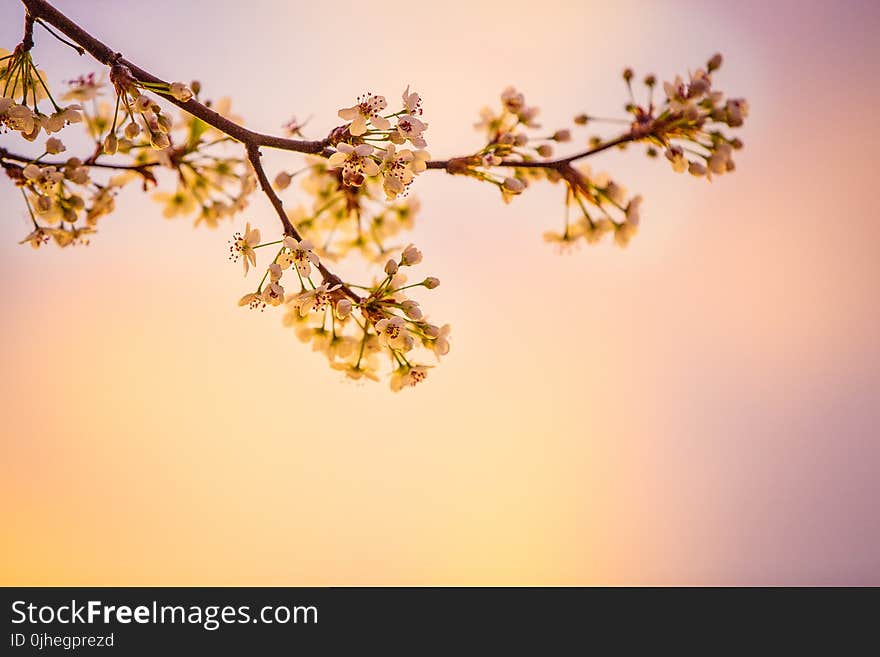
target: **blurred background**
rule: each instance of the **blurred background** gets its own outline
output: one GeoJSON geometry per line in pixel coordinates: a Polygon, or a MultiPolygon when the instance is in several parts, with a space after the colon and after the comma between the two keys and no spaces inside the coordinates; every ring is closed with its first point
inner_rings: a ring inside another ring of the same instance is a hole
{"type": "MultiPolygon", "coordinates": [[[[408,5],[302,2],[151,3],[58,0],[56,6],[134,61],[166,79],[201,79],[206,97],[229,96],[250,127],[276,133],[290,116],[313,117],[307,131],[318,137],[338,123],[335,112],[367,89],[396,99],[407,83],[423,94],[431,155],[442,157],[470,151],[481,142],[471,125],[507,84],[519,86],[549,128],[564,127],[577,112],[619,115],[626,96],[619,72],[628,65],[668,80],[721,51],[726,59],[715,86],[752,104],[735,173],[706,184],[633,152],[604,154],[590,163],[645,196],[640,233],[626,251],[607,243],[561,256],[540,235],[562,223],[562,189],[544,184],[503,207],[495,189],[435,172],[420,177],[414,190],[424,207],[411,238],[426,254],[421,271],[441,278],[442,287],[422,298],[434,319],[453,324],[453,351],[423,386],[392,396],[385,383],[365,386],[345,382],[280,323],[280,312],[250,313],[235,306],[251,285],[226,258],[226,240],[249,219],[268,234],[278,229],[268,201],[257,194],[237,225],[193,230],[190,220],[163,220],[160,206],[129,188],[88,248],[34,250],[16,244],[30,230],[18,190],[0,182],[0,296],[5,299],[0,344],[3,365],[0,578],[5,585],[730,584],[880,584],[880,344],[880,218],[874,177],[878,142],[870,113],[879,100],[875,67],[880,58],[880,3],[865,2],[460,2],[408,5]]],[[[55,83],[100,68],[38,30],[35,57],[55,83]]],[[[11,49],[21,38],[22,7],[13,0],[2,0],[0,46],[11,49]]],[[[269,174],[298,163],[296,154],[267,154],[269,174]]],[[[589,132],[580,129],[572,149],[582,147],[589,132]]]]}

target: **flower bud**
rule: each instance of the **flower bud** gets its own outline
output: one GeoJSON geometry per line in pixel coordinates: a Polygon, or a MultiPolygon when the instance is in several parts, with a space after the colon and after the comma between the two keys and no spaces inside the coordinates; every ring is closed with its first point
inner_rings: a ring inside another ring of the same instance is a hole
{"type": "Polygon", "coordinates": [[[512,177],[507,177],[503,182],[502,186],[504,190],[508,193],[513,194],[520,194],[524,189],[524,183],[520,180],[516,178],[512,177]]]}
{"type": "Polygon", "coordinates": [[[57,154],[62,152],[66,150],[66,148],[59,138],[48,138],[45,145],[45,149],[47,153],[52,154],[57,154]]]}
{"type": "Polygon", "coordinates": [[[22,173],[25,178],[29,180],[33,180],[39,178],[41,171],[39,166],[35,164],[31,163],[24,167],[22,173]]]}
{"type": "Polygon", "coordinates": [[[176,99],[180,101],[185,102],[191,99],[193,95],[193,93],[186,85],[181,82],[174,82],[169,85],[170,94],[176,99]]]}
{"type": "Polygon", "coordinates": [[[141,132],[141,128],[136,122],[131,122],[126,125],[124,132],[126,137],[130,139],[134,139],[141,132]]]}
{"type": "Polygon", "coordinates": [[[707,68],[710,73],[720,68],[722,64],[723,60],[721,53],[716,53],[707,63],[707,68]]]}
{"type": "Polygon", "coordinates": [[[289,173],[282,171],[277,174],[274,181],[275,187],[280,190],[283,190],[289,187],[292,177],[289,173]]]}
{"type": "Polygon", "coordinates": [[[422,254],[415,246],[411,244],[403,251],[401,258],[401,264],[405,266],[418,264],[422,259],[422,254]]]}
{"type": "Polygon", "coordinates": [[[697,162],[691,162],[688,168],[689,173],[695,176],[699,177],[705,175],[707,171],[706,167],[702,164],[697,162]]]}
{"type": "Polygon", "coordinates": [[[335,307],[336,315],[340,320],[344,319],[350,315],[352,308],[352,304],[350,300],[346,298],[343,298],[338,301],[335,307]]]}
{"type": "Polygon", "coordinates": [[[110,133],[105,139],[103,143],[103,147],[104,153],[109,155],[113,155],[117,152],[118,146],[118,139],[114,133],[110,133]]]}
{"type": "Polygon", "coordinates": [[[71,168],[66,168],[64,174],[67,179],[76,184],[86,184],[89,179],[88,168],[81,166],[71,168]]]}
{"type": "Polygon", "coordinates": [[[49,116],[42,116],[41,118],[43,126],[47,133],[57,132],[64,128],[65,122],[64,115],[60,112],[56,112],[49,116]]]}
{"type": "Polygon", "coordinates": [[[151,143],[154,148],[159,150],[167,148],[170,146],[170,141],[167,135],[161,132],[155,132],[151,134],[151,143]]]}
{"type": "Polygon", "coordinates": [[[79,105],[72,105],[62,110],[61,114],[64,120],[69,123],[78,123],[82,121],[81,106],[79,105]]]}
{"type": "Polygon", "coordinates": [[[637,195],[630,200],[626,208],[625,215],[626,213],[626,221],[635,227],[638,227],[640,220],[640,206],[642,202],[642,195],[637,195]]]}
{"type": "Polygon", "coordinates": [[[539,156],[544,157],[551,157],[553,153],[553,148],[548,144],[542,144],[536,149],[539,156]]]}
{"type": "Polygon", "coordinates": [[[553,140],[560,143],[569,142],[571,139],[571,134],[570,130],[566,129],[562,129],[555,132],[552,137],[553,140]]]}
{"type": "Polygon", "coordinates": [[[149,110],[151,105],[151,100],[146,95],[142,94],[135,99],[132,107],[133,111],[139,113],[143,113],[149,110]]]}
{"type": "Polygon", "coordinates": [[[435,339],[434,346],[434,352],[439,356],[447,355],[450,349],[450,344],[447,338],[441,336],[435,339]]]}
{"type": "Polygon", "coordinates": [[[398,263],[392,259],[389,259],[385,265],[384,270],[387,275],[392,276],[397,273],[398,269],[398,263]]]}
{"type": "Polygon", "coordinates": [[[170,119],[164,114],[159,114],[156,119],[159,130],[164,133],[169,133],[172,127],[172,123],[170,119]]]}
{"type": "Polygon", "coordinates": [[[428,289],[433,289],[439,286],[440,282],[438,278],[434,277],[427,277],[424,282],[424,286],[428,289]]]}
{"type": "Polygon", "coordinates": [[[417,320],[421,319],[422,315],[423,315],[418,303],[413,300],[408,300],[403,302],[401,307],[403,311],[410,319],[417,320]]]}

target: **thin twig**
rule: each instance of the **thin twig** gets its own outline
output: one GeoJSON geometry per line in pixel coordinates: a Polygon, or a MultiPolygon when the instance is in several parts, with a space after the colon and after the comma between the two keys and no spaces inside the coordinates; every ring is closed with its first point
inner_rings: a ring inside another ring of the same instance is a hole
{"type": "MultiPolygon", "coordinates": [[[[573,162],[599,153],[609,149],[636,140],[636,136],[631,133],[627,133],[617,138],[581,152],[562,158],[545,161],[535,161],[505,160],[494,166],[522,168],[539,168],[561,170],[573,162]]],[[[455,162],[467,161],[471,155],[459,158],[451,158],[447,160],[433,160],[426,163],[428,169],[449,169],[452,164],[450,173],[455,173],[455,162]]]]}
{"type": "MultiPolygon", "coordinates": [[[[303,238],[290,221],[284,208],[281,200],[273,188],[262,165],[259,146],[248,144],[247,149],[248,158],[253,168],[261,188],[264,193],[269,199],[280,219],[284,230],[284,234],[302,242],[303,238]]],[[[362,298],[341,281],[342,280],[325,267],[323,263],[319,263],[318,268],[323,278],[324,282],[331,286],[339,284],[342,291],[356,303],[360,302],[362,298]]]]}
{"type": "MultiPolygon", "coordinates": [[[[167,84],[167,82],[139,67],[87,32],[45,0],[22,0],[30,17],[51,25],[74,42],[78,44],[98,61],[104,65],[121,64],[129,68],[135,79],[141,82],[157,84],[167,84]]],[[[263,146],[311,154],[319,154],[330,144],[328,139],[316,141],[296,140],[262,134],[248,129],[224,117],[198,101],[194,98],[187,101],[178,100],[168,93],[156,91],[165,99],[227,135],[247,145],[263,146]]]]}
{"type": "MultiPolygon", "coordinates": [[[[141,172],[160,164],[157,161],[134,165],[116,164],[112,163],[83,161],[82,166],[97,168],[101,168],[119,170],[129,170],[141,172]]],[[[12,153],[5,149],[0,148],[0,160],[8,160],[25,163],[30,163],[34,161],[32,157],[25,156],[12,153]]],[[[40,160],[37,164],[41,166],[53,166],[57,168],[61,168],[67,166],[67,162],[49,161],[40,160]]]]}
{"type": "Polygon", "coordinates": [[[40,20],[35,21],[42,26],[48,32],[59,41],[67,45],[75,50],[81,56],[85,55],[85,50],[80,46],[64,38],[49,27],[47,24],[40,20]]]}

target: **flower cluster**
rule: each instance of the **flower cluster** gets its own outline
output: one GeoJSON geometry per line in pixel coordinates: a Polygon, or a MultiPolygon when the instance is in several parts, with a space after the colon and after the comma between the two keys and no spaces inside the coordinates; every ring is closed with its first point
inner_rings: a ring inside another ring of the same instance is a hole
{"type": "Polygon", "coordinates": [[[172,120],[162,112],[161,106],[143,91],[148,90],[170,96],[180,101],[187,101],[193,97],[193,91],[181,82],[165,83],[150,83],[137,80],[126,65],[117,62],[110,68],[110,80],[116,93],[116,106],[109,131],[103,141],[103,149],[106,154],[111,155],[115,154],[119,148],[118,130],[122,130],[126,140],[131,141],[143,134],[150,145],[157,150],[166,149],[172,144],[168,135],[172,127],[172,120]]]}
{"type": "MultiPolygon", "coordinates": [[[[222,148],[231,140],[189,113],[181,112],[179,120],[171,120],[145,93],[140,93],[132,103],[127,92],[117,96],[122,101],[113,110],[108,103],[96,104],[94,113],[86,112],[86,123],[92,136],[98,140],[109,128],[109,133],[103,140],[103,151],[106,155],[115,148],[114,153],[131,156],[133,165],[141,167],[158,167],[172,170],[176,179],[176,188],[172,191],[158,191],[153,194],[153,199],[163,205],[163,217],[195,216],[195,224],[215,228],[221,219],[230,218],[247,206],[248,198],[256,186],[252,171],[244,157],[226,155],[222,148]],[[125,136],[117,139],[116,134],[121,127],[125,136]]],[[[71,93],[99,95],[101,84],[90,77],[72,82],[71,93]]],[[[175,82],[168,86],[180,99],[194,97],[187,86],[183,92],[175,82]]],[[[215,108],[223,115],[229,114],[229,101],[223,98],[215,108]]],[[[192,87],[199,91],[201,84],[193,81],[192,87]]]]}
{"type": "MultiPolygon", "coordinates": [[[[275,176],[274,185],[277,190],[287,190],[295,176],[302,174],[302,188],[312,199],[308,205],[301,205],[286,213],[292,224],[316,244],[315,251],[328,260],[335,260],[353,251],[359,252],[370,260],[382,261],[394,247],[387,242],[404,229],[411,228],[419,203],[408,191],[416,176],[426,170],[429,157],[424,136],[428,125],[422,120],[423,110],[421,97],[407,87],[401,97],[401,108],[396,112],[389,112],[386,98],[369,93],[360,97],[355,105],[339,110],[339,117],[351,122],[334,130],[330,138],[336,149],[328,158],[312,158],[304,168],[294,172],[282,171],[275,176]]],[[[301,124],[293,120],[286,129],[299,131],[301,124]]]]}
{"type": "Polygon", "coordinates": [[[588,244],[596,244],[607,234],[612,234],[617,245],[625,247],[636,233],[640,222],[641,195],[629,196],[625,187],[610,179],[607,173],[594,174],[588,165],[562,167],[560,174],[566,185],[564,224],[563,232],[548,231],[544,233],[544,240],[557,245],[564,252],[582,241],[588,244]],[[571,216],[572,206],[581,216],[574,221],[571,216]]]}
{"type": "MultiPolygon", "coordinates": [[[[286,214],[299,232],[311,238],[322,258],[335,261],[351,252],[358,252],[369,260],[382,261],[394,247],[387,243],[402,231],[412,228],[419,205],[417,198],[411,195],[389,201],[384,189],[387,183],[377,177],[369,178],[356,187],[345,183],[343,169],[332,166],[331,162],[322,158],[310,158],[306,167],[294,173],[282,172],[277,175],[274,182],[277,189],[287,189],[295,176],[301,176],[301,188],[311,199],[310,204],[296,206],[286,214]]],[[[392,151],[394,145],[388,144],[388,150],[392,151]]]]}
{"type": "Polygon", "coordinates": [[[507,87],[500,94],[501,106],[497,111],[487,106],[480,111],[481,120],[473,126],[486,134],[486,145],[475,154],[482,158],[483,165],[490,167],[500,164],[502,160],[509,158],[520,159],[524,161],[551,157],[553,153],[553,142],[565,142],[570,140],[570,131],[558,130],[546,137],[536,136],[532,131],[540,129],[541,125],[535,121],[541,110],[536,106],[527,106],[524,94],[513,87],[507,87]]]}
{"type": "Polygon", "coordinates": [[[581,114],[574,118],[574,124],[611,123],[627,126],[627,131],[613,138],[592,137],[589,141],[590,150],[553,161],[553,144],[572,141],[572,129],[562,128],[538,138],[530,133],[540,128],[536,121],[539,109],[527,104],[524,95],[511,87],[502,91],[500,110],[484,108],[476,128],[486,133],[487,144],[474,154],[450,160],[446,169],[451,173],[465,175],[497,186],[506,202],[523,192],[532,181],[543,180],[565,184],[565,220],[563,232],[545,232],[545,239],[565,249],[582,241],[592,245],[610,233],[619,246],[626,246],[638,230],[642,196],[628,196],[624,188],[605,174],[594,175],[588,166],[576,166],[575,161],[615,146],[621,148],[636,142],[648,144],[648,156],[656,157],[662,148],[674,170],[708,178],[734,170],[733,152],[742,147],[742,141],[724,134],[723,127],[740,128],[748,114],[748,103],[743,99],[727,99],[712,87],[712,74],[720,68],[723,58],[715,54],[704,68],[690,74],[687,83],[679,77],[663,86],[667,97],[657,106],[654,102],[655,75],[646,76],[644,82],[649,91],[648,103],[637,105],[632,89],[633,70],[627,68],[622,74],[630,95],[625,107],[630,118],[607,119],[581,114]],[[576,221],[569,216],[572,206],[581,216],[576,221]]]}
{"type": "Polygon", "coordinates": [[[260,244],[260,231],[247,224],[243,234],[237,234],[230,248],[233,260],[242,259],[246,273],[256,262],[256,249],[281,244],[255,290],[244,295],[239,301],[240,306],[263,310],[270,306],[285,306],[284,324],[295,329],[297,336],[327,358],[332,368],[344,372],[348,378],[378,380],[384,359],[390,364],[390,387],[396,391],[423,381],[431,366],[424,363],[424,356],[431,354],[438,360],[450,351],[450,326],[438,326],[428,321],[418,301],[409,298],[409,292],[417,288],[433,289],[440,285],[437,278],[429,276],[409,285],[404,270],[422,262],[422,253],[411,244],[402,250],[398,258],[390,259],[385,263],[382,277],[367,286],[343,282],[325,275],[311,241],[286,236],[281,240],[260,244]],[[320,285],[313,282],[313,276],[319,273],[324,277],[320,285]],[[352,292],[352,288],[364,290],[364,296],[352,292]]]}
{"type": "Polygon", "coordinates": [[[480,111],[481,120],[473,126],[485,134],[486,143],[480,150],[469,156],[455,159],[453,172],[463,174],[497,186],[504,202],[509,202],[526,189],[530,181],[545,178],[545,172],[540,168],[514,168],[516,163],[539,163],[553,157],[556,144],[570,142],[571,130],[562,128],[546,133],[540,133],[541,126],[536,119],[541,110],[536,106],[528,105],[522,92],[511,86],[500,92],[500,109],[494,110],[487,106],[480,111]]]}
{"type": "MultiPolygon", "coordinates": [[[[160,151],[142,150],[137,158],[138,162],[154,162],[173,171],[177,179],[177,186],[174,192],[158,192],[153,195],[154,199],[164,204],[163,215],[167,218],[195,215],[195,224],[216,228],[221,220],[231,218],[247,207],[250,195],[256,190],[256,181],[251,166],[244,157],[228,155],[223,147],[229,143],[229,138],[216,132],[199,119],[184,113],[172,127],[171,146],[160,151]]],[[[216,107],[222,113],[229,113],[228,101],[224,99],[216,107]]]]}
{"type": "MultiPolygon", "coordinates": [[[[733,151],[742,148],[743,142],[724,133],[724,128],[740,128],[749,112],[748,101],[740,98],[725,98],[724,93],[713,88],[712,76],[722,65],[722,56],[716,53],[706,64],[706,68],[699,68],[689,74],[687,82],[677,75],[673,81],[663,83],[664,99],[658,106],[654,107],[653,94],[656,78],[652,75],[646,76],[644,83],[649,91],[649,101],[646,106],[630,102],[626,109],[633,115],[632,133],[649,144],[649,155],[656,155],[656,148],[661,149],[675,172],[682,173],[686,171],[697,177],[711,178],[734,170],[733,151]]],[[[631,80],[635,74],[628,68],[623,74],[632,98],[631,80]]]]}
{"type": "MultiPolygon", "coordinates": [[[[93,73],[70,80],[61,100],[76,100],[83,105],[70,105],[52,116],[27,108],[27,116],[12,99],[0,98],[0,119],[6,127],[54,133],[60,116],[68,123],[83,121],[86,131],[96,144],[96,151],[88,157],[49,162],[47,158],[67,151],[63,141],[54,135],[46,140],[43,153],[34,159],[14,161],[7,157],[0,158],[4,170],[22,190],[34,230],[22,241],[36,247],[52,241],[61,246],[89,243],[86,236],[94,233],[99,219],[113,211],[118,190],[133,180],[140,180],[144,190],[159,183],[154,172],[170,168],[176,180],[176,190],[155,192],[153,198],[162,204],[165,218],[195,214],[195,223],[215,227],[222,218],[229,218],[244,209],[257,184],[249,164],[244,157],[225,155],[223,147],[230,139],[186,112],[176,122],[142,91],[143,84],[131,82],[124,66],[116,65],[110,72],[117,95],[115,107],[100,99],[107,84],[93,73]],[[97,165],[119,172],[100,181],[92,177],[97,165]],[[98,159],[116,155],[112,163],[98,164],[98,159]]],[[[26,80],[27,75],[44,82],[44,74],[35,70],[28,57],[8,55],[2,71],[11,88],[33,90],[35,82],[26,80]]],[[[177,84],[148,86],[181,99],[193,97],[189,88],[177,84]]],[[[47,87],[40,86],[35,99],[51,98],[47,87]]],[[[228,101],[222,100],[215,107],[220,113],[229,114],[228,101]]]]}
{"type": "Polygon", "coordinates": [[[351,122],[337,130],[335,142],[336,152],[330,156],[329,165],[340,170],[343,184],[348,187],[360,187],[371,178],[380,182],[388,200],[393,200],[406,193],[416,175],[424,171],[430,155],[424,150],[427,144],[423,136],[429,125],[420,119],[423,113],[421,97],[407,87],[402,96],[402,108],[395,113],[387,113],[388,103],[384,96],[375,95],[369,92],[358,98],[355,105],[339,110],[338,117],[351,122]],[[412,148],[397,149],[409,143],[412,148]]]}
{"type": "Polygon", "coordinates": [[[37,69],[29,52],[20,45],[11,52],[0,48],[0,132],[8,130],[18,132],[27,141],[35,141],[42,131],[47,135],[59,132],[68,124],[81,122],[81,105],[73,104],[63,107],[58,104],[52,96],[43,71],[37,69]],[[48,113],[44,113],[40,106],[40,102],[47,98],[53,107],[48,113]]]}
{"type": "Polygon", "coordinates": [[[34,229],[20,242],[36,248],[52,240],[59,246],[65,247],[77,244],[88,244],[88,235],[93,234],[100,218],[109,214],[115,209],[115,194],[130,178],[124,174],[114,176],[102,184],[92,180],[88,169],[79,158],[73,157],[57,165],[39,163],[46,153],[56,154],[66,150],[63,144],[57,137],[46,140],[46,150],[43,156],[25,164],[2,163],[7,173],[20,188],[34,229]]]}

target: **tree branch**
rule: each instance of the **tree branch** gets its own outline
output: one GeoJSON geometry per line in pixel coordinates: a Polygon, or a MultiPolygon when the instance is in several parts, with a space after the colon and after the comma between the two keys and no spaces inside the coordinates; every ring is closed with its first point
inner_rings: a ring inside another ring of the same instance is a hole
{"type": "MultiPolygon", "coordinates": [[[[118,170],[128,170],[140,172],[159,165],[159,162],[149,162],[141,164],[131,165],[108,163],[91,161],[87,159],[82,162],[82,166],[88,167],[118,170]]],[[[34,158],[13,153],[3,148],[0,148],[0,160],[8,160],[27,164],[34,162],[34,158]]],[[[50,161],[46,161],[41,159],[36,163],[42,166],[53,166],[57,168],[61,168],[66,166],[68,162],[50,161]]]]}
{"type": "MultiPolygon", "coordinates": [[[[261,164],[260,146],[328,157],[333,153],[331,137],[315,141],[292,139],[263,134],[249,129],[225,117],[193,98],[183,102],[168,93],[152,90],[166,100],[244,145],[261,188],[278,215],[283,227],[284,234],[301,241],[302,237],[290,221],[261,164]]],[[[167,82],[138,66],[89,33],[45,0],[21,0],[27,11],[25,19],[25,47],[32,47],[33,22],[52,26],[105,66],[125,65],[138,82],[163,84],[167,82]]],[[[564,173],[572,162],[637,139],[633,133],[629,132],[615,139],[585,151],[563,158],[546,161],[532,161],[505,160],[494,166],[508,167],[553,169],[564,173]]],[[[446,159],[426,162],[429,170],[445,170],[452,175],[466,173],[469,168],[480,164],[478,156],[470,155],[446,159]]],[[[339,284],[344,293],[357,303],[362,299],[321,263],[319,269],[325,281],[331,285],[339,284]]],[[[96,163],[92,157],[86,164],[95,167],[136,170],[142,173],[147,170],[142,166],[131,166],[96,163]]],[[[31,161],[2,151],[7,160],[31,161]]]]}
{"type": "MultiPolygon", "coordinates": [[[[310,154],[332,155],[330,138],[314,141],[291,139],[255,132],[228,119],[196,100],[180,101],[170,95],[156,92],[185,111],[249,147],[262,146],[310,154]]],[[[152,83],[162,83],[166,82],[131,62],[83,29],[45,0],[22,0],[32,23],[34,19],[50,24],[78,44],[102,64],[109,66],[118,63],[127,66],[138,81],[152,83]]],[[[567,157],[544,162],[507,160],[496,166],[511,167],[559,169],[576,160],[586,157],[635,139],[630,133],[596,147],[567,157]]],[[[448,171],[450,164],[463,161],[468,156],[451,158],[447,160],[435,160],[427,162],[427,168],[433,170],[444,169],[448,171]]]]}
{"type": "MultiPolygon", "coordinates": [[[[87,32],[45,0],[21,0],[27,10],[25,40],[32,46],[31,36],[34,20],[50,24],[75,42],[102,64],[109,66],[120,64],[127,66],[138,81],[150,83],[167,83],[161,79],[136,65],[87,32]]],[[[259,133],[251,130],[224,117],[195,99],[181,101],[168,94],[155,91],[168,101],[243,144],[250,150],[254,147],[265,146],[278,149],[327,156],[332,154],[330,138],[315,141],[297,140],[259,133]]],[[[635,139],[630,132],[616,139],[577,154],[550,161],[528,161],[506,160],[495,166],[506,167],[560,169],[573,162],[635,139]]],[[[450,173],[459,173],[455,166],[463,164],[472,156],[464,156],[441,160],[433,160],[426,163],[429,170],[446,170],[450,173]]]]}
{"type": "MultiPolygon", "coordinates": [[[[273,188],[266,174],[261,162],[261,154],[257,145],[247,144],[247,154],[261,188],[264,193],[269,199],[279,217],[283,226],[285,235],[290,236],[299,241],[304,240],[290,221],[283,207],[283,203],[273,188]]],[[[343,283],[341,279],[326,268],[323,263],[319,262],[318,268],[322,275],[324,282],[331,286],[339,284],[342,291],[357,304],[362,300],[360,296],[343,283]]]]}
{"type": "MultiPolygon", "coordinates": [[[[636,136],[631,132],[582,152],[558,159],[545,161],[534,161],[504,160],[495,166],[521,168],[539,168],[561,170],[565,168],[573,162],[599,153],[609,149],[635,140],[636,136]]],[[[456,163],[467,164],[468,160],[475,156],[466,156],[440,160],[433,160],[426,163],[427,169],[444,169],[453,174],[457,173],[456,168],[456,163]]]]}
{"type": "Polygon", "coordinates": [[[25,15],[24,32],[21,44],[22,48],[26,51],[30,51],[34,47],[33,32],[35,19],[29,10],[25,15]]]}
{"type": "MultiPolygon", "coordinates": [[[[127,66],[137,81],[164,84],[165,81],[125,59],[117,52],[84,30],[70,19],[44,0],[22,0],[32,21],[37,19],[51,25],[83,48],[98,61],[105,65],[121,64],[127,66]]],[[[215,128],[246,145],[263,146],[311,154],[319,154],[330,144],[328,139],[316,141],[295,140],[259,133],[248,129],[224,117],[193,98],[187,101],[180,101],[169,94],[155,92],[170,102],[215,128]]]]}
{"type": "MultiPolygon", "coordinates": [[[[259,148],[263,146],[305,153],[328,155],[324,151],[330,143],[329,139],[314,141],[295,140],[263,134],[250,130],[226,118],[194,99],[181,101],[168,94],[154,91],[168,101],[243,144],[263,192],[272,204],[282,223],[284,234],[301,241],[302,237],[290,221],[262,166],[259,148]]],[[[70,19],[44,0],[21,0],[27,9],[26,22],[26,40],[32,32],[33,22],[37,20],[50,24],[83,48],[103,65],[121,64],[129,68],[135,79],[142,82],[167,84],[166,82],[125,59],[102,42],[91,35],[70,19]]],[[[326,284],[331,285],[341,285],[340,289],[356,303],[362,299],[321,263],[317,266],[326,284]]],[[[92,162],[89,166],[101,166],[111,168],[123,168],[92,162]]]]}

